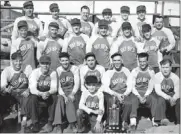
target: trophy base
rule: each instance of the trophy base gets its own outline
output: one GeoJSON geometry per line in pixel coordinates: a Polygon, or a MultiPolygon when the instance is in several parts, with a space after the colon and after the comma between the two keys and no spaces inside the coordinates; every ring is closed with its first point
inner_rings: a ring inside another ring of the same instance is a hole
{"type": "Polygon", "coordinates": [[[105,130],[105,133],[120,133],[121,131],[121,127],[119,126],[107,126],[105,130]]]}

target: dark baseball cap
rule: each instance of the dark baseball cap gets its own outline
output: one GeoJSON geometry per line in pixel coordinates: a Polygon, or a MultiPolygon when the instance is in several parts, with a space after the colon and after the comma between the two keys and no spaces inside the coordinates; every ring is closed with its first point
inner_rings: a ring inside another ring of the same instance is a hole
{"type": "Polygon", "coordinates": [[[52,3],[49,7],[50,11],[52,11],[54,9],[59,9],[59,7],[57,3],[52,3]]]}
{"type": "Polygon", "coordinates": [[[127,6],[122,6],[121,9],[121,14],[122,12],[126,12],[130,13],[130,8],[127,6]]]}
{"type": "Polygon", "coordinates": [[[77,25],[75,24],[80,25],[81,25],[80,19],[74,18],[72,19],[71,20],[71,25],[77,25]]]}
{"type": "Polygon", "coordinates": [[[18,51],[14,52],[11,56],[11,59],[14,60],[18,58],[23,58],[23,56],[22,56],[20,51],[18,51]]]}
{"type": "Polygon", "coordinates": [[[142,27],[142,32],[145,33],[151,31],[151,28],[150,24],[143,24],[142,27]]]}
{"type": "Polygon", "coordinates": [[[146,13],[146,7],[143,5],[141,5],[137,7],[137,13],[141,11],[145,11],[146,13]]]}
{"type": "Polygon", "coordinates": [[[40,57],[39,62],[42,63],[46,63],[50,64],[51,62],[51,58],[48,56],[44,55],[40,57]]]}
{"type": "Polygon", "coordinates": [[[86,77],[85,80],[85,84],[89,85],[94,84],[99,84],[98,78],[97,77],[93,75],[90,75],[86,77]]]}
{"type": "Polygon", "coordinates": [[[99,20],[98,25],[98,27],[104,26],[108,27],[108,21],[107,21],[103,19],[101,20],[99,20]]]}
{"type": "Polygon", "coordinates": [[[34,6],[32,1],[27,1],[25,2],[24,2],[23,6],[24,8],[28,6],[34,6]]]}
{"type": "Polygon", "coordinates": [[[20,20],[22,21],[19,21],[17,25],[19,30],[20,27],[28,27],[28,25],[26,21],[24,20],[20,20]]]}
{"type": "Polygon", "coordinates": [[[51,22],[49,25],[49,27],[55,27],[55,28],[59,29],[59,26],[57,22],[51,22]]]}
{"type": "Polygon", "coordinates": [[[112,17],[112,10],[110,8],[106,8],[102,11],[102,15],[106,14],[110,14],[112,17]]]}
{"type": "Polygon", "coordinates": [[[130,23],[131,22],[123,22],[122,24],[122,28],[123,30],[128,28],[131,29],[132,27],[130,23]]]}

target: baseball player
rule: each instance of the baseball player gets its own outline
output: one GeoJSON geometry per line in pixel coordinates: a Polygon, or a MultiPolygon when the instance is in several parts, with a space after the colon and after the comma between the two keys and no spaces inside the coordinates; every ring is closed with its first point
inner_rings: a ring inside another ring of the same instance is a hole
{"type": "Polygon", "coordinates": [[[154,26],[156,27],[153,29],[152,36],[158,39],[159,41],[160,39],[160,47],[159,47],[162,54],[164,55],[167,54],[165,55],[169,54],[170,50],[172,50],[175,46],[175,39],[172,31],[169,29],[163,26],[163,17],[159,16],[156,16],[154,26]]]}
{"type": "Polygon", "coordinates": [[[79,105],[79,109],[77,111],[77,116],[78,130],[79,134],[80,132],[84,132],[85,128],[85,126],[86,122],[90,122],[91,130],[91,132],[96,133],[103,133],[102,119],[104,112],[104,97],[102,92],[100,92],[101,84],[97,78],[98,77],[90,75],[85,78],[85,86],[87,90],[83,91],[81,97],[79,105]],[[84,122],[83,120],[85,118],[85,120],[84,122]],[[87,118],[84,117],[89,117],[87,118]]]}
{"type": "Polygon", "coordinates": [[[14,40],[18,38],[18,22],[22,20],[23,20],[27,21],[28,25],[28,36],[32,36],[37,40],[39,39],[43,32],[43,27],[41,22],[37,17],[36,19],[33,15],[34,10],[34,6],[32,1],[26,1],[25,3],[24,1],[23,8],[23,12],[24,16],[20,17],[19,17],[15,20],[13,29],[12,34],[12,35],[11,39],[14,40]]]}
{"type": "Polygon", "coordinates": [[[55,22],[58,23],[59,27],[58,33],[58,37],[62,38],[63,40],[64,38],[64,37],[68,36],[69,33],[72,33],[72,28],[68,20],[62,17],[59,17],[59,13],[60,11],[59,7],[57,3],[52,3],[49,7],[49,9],[52,15],[52,18],[50,20],[46,21],[44,27],[43,36],[46,36],[42,39],[46,39],[44,38],[49,36],[48,30],[49,32],[49,25],[51,22],[55,22]]]}
{"type": "Polygon", "coordinates": [[[81,22],[81,32],[85,34],[89,37],[92,35],[92,31],[94,27],[94,24],[90,21],[89,20],[90,12],[90,8],[89,7],[84,5],[84,6],[81,7],[81,14],[80,12],[81,16],[81,20],[80,18],[81,22]]]}
{"type": "Polygon", "coordinates": [[[20,52],[16,52],[11,55],[12,62],[12,66],[9,66],[4,69],[1,74],[1,93],[6,94],[6,93],[10,95],[10,98],[7,96],[5,96],[3,101],[5,104],[9,101],[8,99],[13,98],[15,98],[10,100],[15,100],[13,103],[19,102],[21,110],[22,124],[21,122],[22,127],[26,127],[27,113],[26,105],[27,105],[29,94],[29,83],[28,79],[32,71],[32,67],[29,65],[28,65],[23,69],[22,67],[23,57],[20,52]]]}
{"type": "Polygon", "coordinates": [[[45,55],[44,55],[39,58],[40,66],[40,67],[33,70],[31,76],[30,74],[29,82],[29,86],[31,95],[29,100],[28,103],[27,109],[28,113],[28,115],[32,121],[32,128],[26,128],[25,131],[27,132],[36,133],[34,132],[39,132],[40,128],[39,119],[39,110],[41,103],[42,103],[48,107],[48,122],[44,127],[42,131],[45,132],[51,132],[53,128],[52,125],[54,119],[56,102],[57,102],[57,94],[56,96],[57,90],[57,76],[56,72],[50,69],[51,59],[51,58],[45,55]]]}
{"type": "Polygon", "coordinates": [[[61,65],[59,61],[59,54],[62,50],[64,42],[61,38],[58,38],[58,33],[59,25],[55,22],[51,22],[49,25],[49,37],[47,37],[45,41],[40,41],[37,46],[37,59],[41,59],[39,58],[43,55],[48,55],[51,59],[51,63],[50,68],[55,71],[57,68],[58,67],[61,65]]]}
{"type": "Polygon", "coordinates": [[[59,84],[58,89],[58,94],[59,94],[55,113],[54,124],[57,126],[56,129],[57,132],[61,132],[62,119],[64,115],[66,115],[69,125],[67,129],[63,132],[77,132],[77,128],[76,128],[75,124],[77,120],[76,117],[76,111],[75,107],[76,103],[76,94],[79,88],[80,81],[79,74],[79,69],[77,66],[73,65],[70,64],[70,61],[68,53],[62,52],[59,57],[60,58],[61,66],[57,68],[57,72],[59,81],[58,84],[59,84]]]}
{"type": "Polygon", "coordinates": [[[36,53],[35,51],[35,47],[37,47],[37,41],[33,38],[29,36],[28,35],[28,23],[24,20],[20,20],[17,25],[18,29],[18,31],[19,37],[18,37],[14,40],[12,40],[11,52],[9,53],[13,54],[15,52],[19,50],[20,51],[22,56],[23,56],[23,61],[22,66],[23,64],[23,69],[28,65],[29,65],[33,68],[31,69],[35,69],[36,65],[35,66],[36,62],[35,63],[36,59],[36,58],[34,54],[36,53]]]}
{"type": "Polygon", "coordinates": [[[106,70],[110,68],[110,54],[109,54],[112,43],[113,42],[113,38],[107,35],[108,27],[107,21],[105,20],[100,20],[98,24],[100,31],[100,35],[94,36],[91,37],[86,47],[86,53],[91,52],[93,52],[95,54],[97,62],[98,62],[98,64],[103,66],[106,70]]]}
{"type": "Polygon", "coordinates": [[[80,69],[80,73],[81,85],[81,89],[82,91],[87,90],[85,87],[85,78],[90,75],[92,76],[96,76],[99,82],[101,83],[103,75],[105,72],[105,70],[103,66],[97,64],[96,62],[96,58],[95,54],[90,52],[91,53],[87,53],[85,57],[86,65],[82,66],[80,69]]]}
{"type": "Polygon", "coordinates": [[[86,45],[89,39],[90,38],[86,35],[80,32],[81,24],[81,23],[80,19],[75,18],[71,20],[71,24],[73,29],[73,34],[71,34],[68,38],[64,39],[64,46],[62,51],[64,52],[68,52],[68,53],[70,56],[70,62],[71,62],[75,65],[80,65],[84,63],[84,59],[86,51],[86,45]]]}
{"type": "MultiPolygon", "coordinates": [[[[161,65],[161,71],[156,74],[154,78],[154,86],[156,94],[160,97],[158,97],[157,108],[157,121],[160,121],[161,125],[167,125],[169,121],[166,118],[166,110],[174,108],[174,113],[176,116],[176,124],[180,124],[180,104],[179,85],[179,77],[175,74],[171,72],[172,68],[172,63],[171,59],[167,56],[166,55],[160,63],[161,65]]],[[[173,115],[173,111],[171,114],[173,115]]]]}

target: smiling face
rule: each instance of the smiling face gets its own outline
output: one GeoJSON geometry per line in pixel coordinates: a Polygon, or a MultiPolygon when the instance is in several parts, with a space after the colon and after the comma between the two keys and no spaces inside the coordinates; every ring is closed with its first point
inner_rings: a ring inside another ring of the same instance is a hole
{"type": "Polygon", "coordinates": [[[15,71],[19,71],[20,70],[22,66],[23,58],[21,57],[17,57],[16,59],[12,60],[12,64],[15,71]]]}
{"type": "Polygon", "coordinates": [[[109,20],[110,22],[112,17],[111,13],[104,13],[103,16],[104,19],[109,22],[109,20]]]}
{"type": "Polygon", "coordinates": [[[63,58],[60,58],[60,62],[62,66],[65,70],[69,68],[70,62],[69,58],[65,57],[61,57],[63,58]]]}
{"type": "Polygon", "coordinates": [[[136,14],[138,14],[138,19],[143,20],[145,19],[146,12],[144,11],[140,11],[136,14]]]}
{"type": "Polygon", "coordinates": [[[131,28],[126,28],[124,29],[123,30],[123,35],[126,37],[130,37],[131,33],[131,28]]]}
{"type": "Polygon", "coordinates": [[[94,57],[92,56],[91,56],[87,58],[86,62],[89,68],[93,69],[93,67],[94,69],[96,65],[96,61],[94,57]]]}
{"type": "Polygon", "coordinates": [[[148,65],[148,61],[147,57],[142,57],[138,58],[138,59],[140,67],[141,70],[145,70],[146,69],[148,65]]]}
{"type": "Polygon", "coordinates": [[[100,88],[100,84],[96,83],[92,84],[94,83],[88,85],[86,83],[85,86],[90,93],[92,94],[96,93],[99,88],[100,88]]]}
{"type": "Polygon", "coordinates": [[[82,20],[87,21],[88,21],[90,13],[89,9],[87,9],[83,8],[81,12],[81,16],[82,20]]]}
{"type": "Polygon", "coordinates": [[[23,38],[26,38],[27,36],[28,31],[28,27],[24,26],[22,28],[21,26],[18,30],[19,36],[23,38]]]}
{"type": "Polygon", "coordinates": [[[52,18],[57,19],[59,18],[59,9],[58,8],[54,8],[50,11],[52,15],[52,18]]]}
{"type": "Polygon", "coordinates": [[[143,34],[145,38],[145,39],[149,40],[151,37],[151,31],[147,32],[143,33],[143,34]]]}
{"type": "Polygon", "coordinates": [[[122,11],[121,16],[123,20],[128,20],[129,14],[128,12],[123,12],[122,11]]]}
{"type": "Polygon", "coordinates": [[[116,70],[120,70],[122,67],[122,60],[121,56],[117,55],[118,56],[114,56],[112,60],[113,61],[113,65],[116,70]]]}
{"type": "Polygon", "coordinates": [[[108,26],[101,26],[100,25],[99,30],[101,36],[106,36],[108,31],[108,26]]]}
{"type": "Polygon", "coordinates": [[[25,14],[25,16],[29,17],[33,16],[34,7],[32,6],[27,6],[23,8],[23,10],[25,14]]]}
{"type": "Polygon", "coordinates": [[[158,29],[162,29],[163,25],[163,18],[156,18],[155,21],[155,27],[158,29]]]}
{"type": "Polygon", "coordinates": [[[50,37],[55,38],[56,38],[58,33],[58,29],[54,27],[50,26],[49,27],[49,33],[50,37]]]}

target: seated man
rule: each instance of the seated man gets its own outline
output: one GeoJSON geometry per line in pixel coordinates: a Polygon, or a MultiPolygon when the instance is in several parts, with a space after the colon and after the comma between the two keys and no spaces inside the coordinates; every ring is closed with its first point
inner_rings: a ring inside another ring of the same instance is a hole
{"type": "Polygon", "coordinates": [[[97,63],[96,59],[95,54],[90,52],[91,53],[87,53],[85,57],[86,65],[84,65],[80,68],[80,72],[81,86],[81,90],[84,91],[82,90],[87,90],[84,85],[85,78],[90,75],[92,75],[96,76],[99,82],[101,83],[102,78],[104,73],[105,73],[105,70],[103,66],[97,64],[96,61],[97,63]]]}
{"type": "Polygon", "coordinates": [[[52,125],[54,118],[55,108],[57,100],[56,91],[57,93],[57,76],[55,71],[50,70],[51,58],[47,56],[41,56],[39,60],[40,66],[40,67],[34,70],[33,71],[30,77],[29,81],[30,85],[29,86],[31,94],[30,99],[29,99],[27,108],[28,112],[28,116],[30,116],[33,126],[30,130],[28,129],[27,128],[27,132],[29,131],[33,133],[33,132],[37,132],[40,130],[39,127],[39,104],[42,103],[47,105],[48,109],[48,122],[44,128],[46,129],[42,131],[49,132],[53,131],[52,130],[52,125]]]}
{"type": "Polygon", "coordinates": [[[152,91],[153,91],[153,78],[155,74],[154,71],[149,68],[148,63],[148,57],[149,57],[147,53],[141,53],[139,54],[138,55],[139,67],[135,68],[131,73],[130,84],[132,84],[132,92],[135,96],[136,94],[137,99],[132,102],[132,109],[130,117],[131,117],[130,122],[131,128],[135,129],[136,125],[137,110],[139,107],[139,105],[142,105],[147,107],[151,110],[152,120],[152,124],[155,125],[154,119],[156,119],[155,115],[156,109],[156,105],[157,101],[156,96],[152,91]]]}
{"type": "Polygon", "coordinates": [[[168,121],[168,119],[166,119],[166,110],[171,109],[169,108],[173,107],[175,108],[176,122],[178,124],[180,124],[180,104],[179,87],[179,77],[175,74],[171,72],[172,68],[172,64],[171,59],[167,56],[166,55],[160,63],[161,65],[161,72],[158,72],[155,76],[154,81],[156,94],[160,97],[158,97],[157,108],[157,113],[159,118],[157,118],[158,121],[162,121],[160,123],[164,125],[167,125],[168,121]]]}
{"type": "Polygon", "coordinates": [[[5,108],[7,104],[5,103],[9,101],[8,99],[15,98],[12,100],[15,100],[20,104],[22,120],[22,126],[24,127],[26,124],[27,114],[26,107],[29,95],[29,91],[28,86],[29,84],[28,79],[32,71],[32,69],[30,65],[26,66],[25,69],[22,69],[23,57],[20,52],[16,52],[11,55],[12,62],[12,66],[7,67],[2,71],[1,76],[1,92],[2,94],[6,94],[6,93],[10,94],[10,97],[4,96],[0,96],[1,98],[1,109],[5,108]],[[2,102],[6,104],[5,105],[3,104],[2,103],[2,102]]]}
{"type": "Polygon", "coordinates": [[[55,112],[54,124],[57,125],[56,130],[58,132],[62,132],[61,128],[62,120],[63,116],[66,115],[69,125],[67,129],[63,132],[67,131],[66,132],[70,131],[71,132],[76,132],[77,130],[75,124],[77,120],[76,117],[76,111],[75,107],[77,102],[77,94],[76,94],[79,88],[80,79],[79,78],[79,70],[77,66],[73,65],[70,64],[70,59],[68,53],[63,52],[59,55],[61,66],[57,68],[58,80],[59,78],[58,85],[59,83],[58,90],[58,94],[59,94],[55,112]]]}
{"type": "Polygon", "coordinates": [[[79,108],[77,111],[77,115],[78,131],[79,133],[84,131],[85,130],[85,126],[83,120],[83,119],[86,115],[88,118],[87,118],[86,122],[89,121],[91,126],[91,131],[94,133],[99,133],[103,132],[102,125],[102,123],[101,123],[104,112],[104,98],[103,94],[99,89],[101,88],[101,84],[99,82],[97,77],[95,76],[90,76],[92,75],[85,77],[85,86],[87,90],[83,91],[82,94],[81,99],[79,104],[79,108]]]}
{"type": "MultiPolygon", "coordinates": [[[[123,61],[120,53],[116,53],[111,56],[113,65],[113,69],[111,70],[106,71],[106,73],[104,74],[102,82],[105,87],[104,90],[105,91],[110,94],[114,96],[116,96],[116,103],[119,107],[120,113],[122,109],[123,111],[120,117],[121,117],[122,125],[122,131],[127,125],[127,124],[131,111],[131,101],[134,96],[134,98],[136,97],[132,94],[130,94],[131,92],[131,88],[129,84],[128,83],[128,79],[130,75],[130,71],[122,65],[123,61]],[[124,99],[124,103],[122,108],[121,110],[121,106],[123,98],[119,98],[123,96],[125,96],[124,99]]],[[[113,105],[113,97],[108,95],[105,99],[107,102],[107,106],[106,110],[107,114],[109,112],[109,108],[113,105]]],[[[121,123],[120,120],[119,123],[121,123]]]]}

